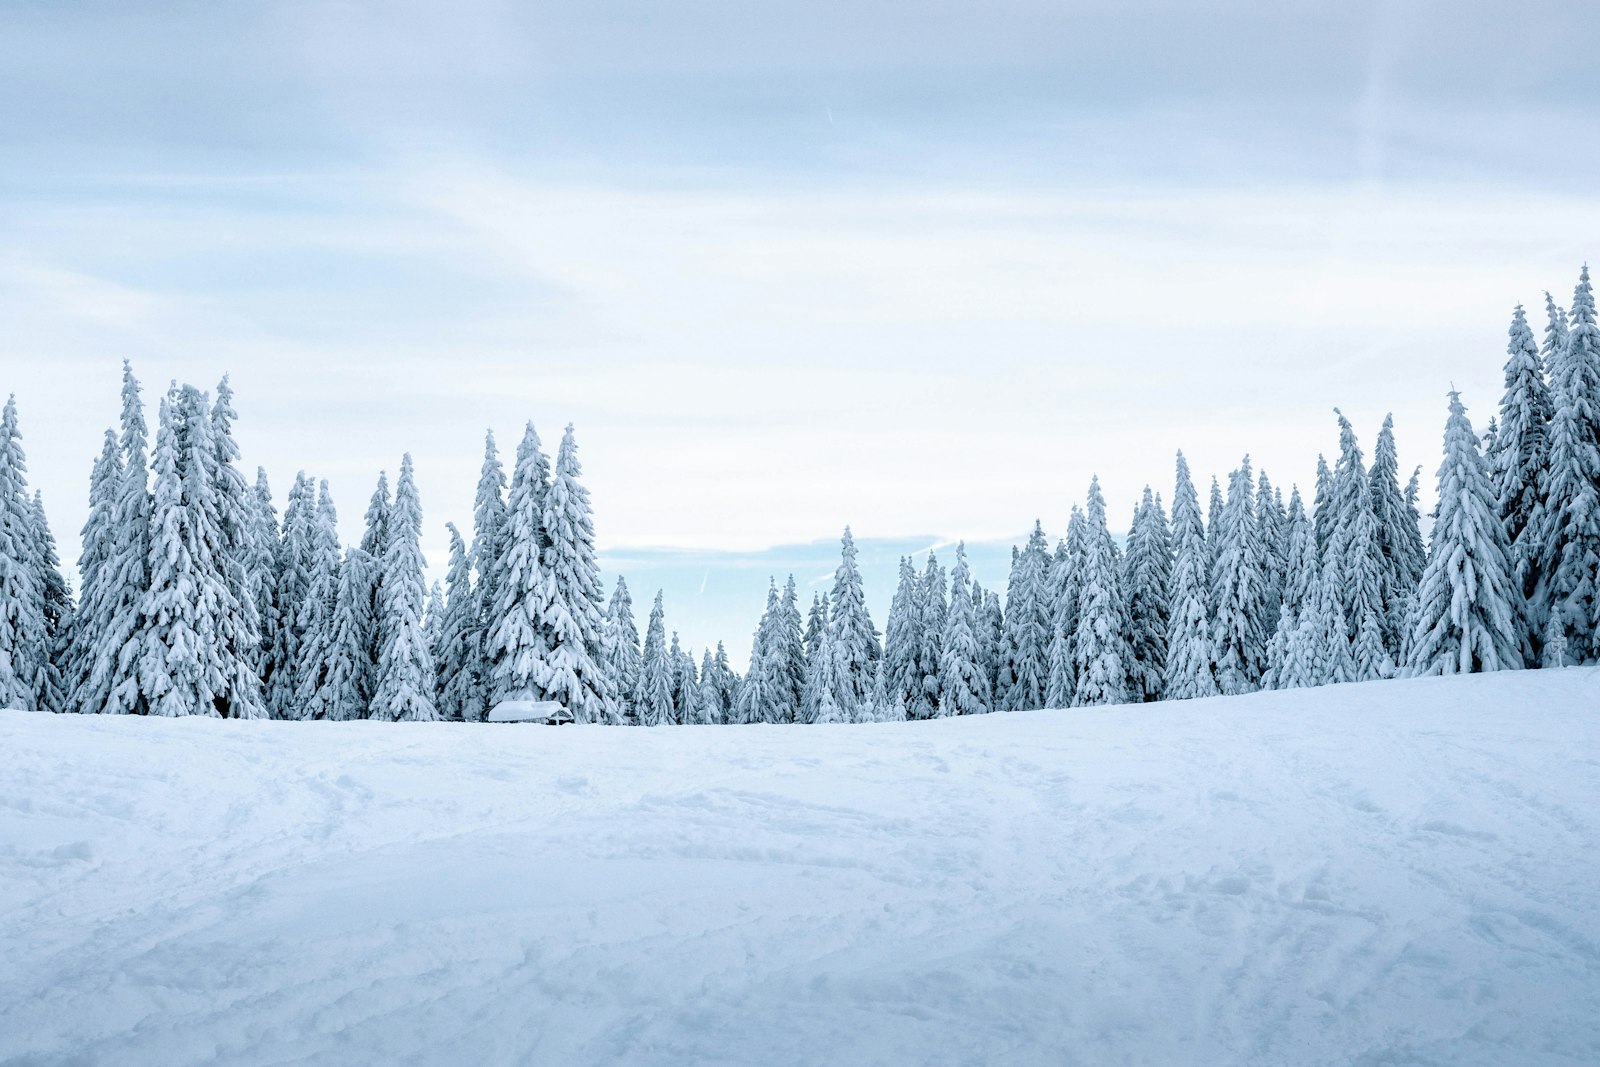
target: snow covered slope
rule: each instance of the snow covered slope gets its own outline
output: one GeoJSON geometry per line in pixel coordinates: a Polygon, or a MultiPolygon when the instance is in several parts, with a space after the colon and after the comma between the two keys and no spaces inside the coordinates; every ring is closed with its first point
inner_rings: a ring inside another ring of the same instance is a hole
{"type": "Polygon", "coordinates": [[[1600,669],[1365,684],[1138,708],[1027,713],[898,725],[647,729],[103,719],[0,713],[0,1062],[137,1064],[394,1063],[662,1064],[1219,1063],[1600,1064],[1600,669]]]}

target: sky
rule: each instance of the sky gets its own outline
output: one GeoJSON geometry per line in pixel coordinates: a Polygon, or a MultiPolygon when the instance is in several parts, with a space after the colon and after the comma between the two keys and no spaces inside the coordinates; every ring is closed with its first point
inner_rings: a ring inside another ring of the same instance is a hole
{"type": "Polygon", "coordinates": [[[1451,385],[1482,425],[1496,404],[1511,307],[1568,300],[1579,265],[1600,247],[1600,118],[1592,76],[1600,23],[1585,2],[1296,2],[825,0],[783,6],[736,0],[589,0],[583,3],[12,3],[0,7],[0,390],[16,393],[31,470],[67,559],[76,558],[90,466],[116,410],[121,360],[130,359],[152,398],[173,378],[208,387],[231,374],[246,468],[264,466],[280,498],[299,470],[329,480],[346,540],[354,540],[376,473],[414,454],[425,513],[424,551],[442,578],[448,520],[467,526],[486,427],[509,453],[531,418],[550,450],[574,424],[607,573],[628,576],[641,622],[655,588],[691,648],[722,639],[743,660],[770,575],[795,572],[804,599],[828,586],[844,525],[861,541],[873,616],[881,627],[898,555],[967,540],[984,584],[1002,589],[1009,549],[1039,519],[1053,539],[1095,474],[1121,527],[1146,483],[1170,498],[1175,450],[1184,448],[1202,486],[1249,455],[1281,485],[1309,482],[1318,452],[1336,448],[1335,404],[1352,418],[1367,450],[1385,413],[1394,412],[1402,465],[1432,476],[1451,385]]]}

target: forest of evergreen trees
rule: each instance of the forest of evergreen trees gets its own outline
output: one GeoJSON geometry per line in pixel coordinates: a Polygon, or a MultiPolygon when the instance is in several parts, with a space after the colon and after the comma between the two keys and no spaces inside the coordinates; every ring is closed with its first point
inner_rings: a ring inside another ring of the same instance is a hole
{"type": "Polygon", "coordinates": [[[1187,698],[1392,677],[1557,666],[1600,658],[1600,330],[1586,266],[1567,312],[1547,294],[1542,344],[1518,305],[1511,321],[1500,410],[1480,437],[1451,391],[1429,543],[1424,548],[1416,471],[1402,487],[1391,422],[1385,419],[1367,466],[1353,426],[1338,413],[1339,452],[1331,468],[1320,456],[1311,504],[1293,487],[1287,497],[1245,458],[1223,486],[1212,478],[1205,512],[1181,452],[1168,516],[1161,496],[1145,488],[1123,546],[1112,536],[1098,479],[1053,550],[1040,524],[1013,554],[1005,598],[973,581],[960,545],[948,573],[931,552],[921,568],[904,558],[882,639],[869,616],[848,528],[832,588],[802,612],[794,580],[770,586],[744,677],[736,675],[720,642],[696,663],[666,626],[658,592],[641,643],[628,588],[620,578],[607,602],[599,577],[589,500],[569,425],[551,464],[531,423],[525,428],[508,481],[491,433],[486,442],[469,543],[452,523],[446,579],[427,590],[419,541],[423,513],[407,455],[392,490],[380,474],[358,546],[341,547],[327,485],[298,475],[279,518],[263,470],[251,486],[239,472],[228,379],[212,394],[175,384],[161,400],[152,449],[138,380],[124,365],[121,417],[92,467],[76,598],[63,576],[40,496],[29,492],[14,397],[0,418],[0,707],[98,714],[199,715],[298,719],[481,720],[497,700],[528,697],[562,702],[579,722],[634,724],[870,721],[1187,698]]]}

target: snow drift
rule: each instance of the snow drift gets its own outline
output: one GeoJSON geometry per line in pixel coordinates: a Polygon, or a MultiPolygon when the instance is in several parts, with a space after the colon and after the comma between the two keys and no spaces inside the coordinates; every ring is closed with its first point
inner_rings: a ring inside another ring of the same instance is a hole
{"type": "Polygon", "coordinates": [[[136,719],[0,714],[0,1062],[129,1064],[422,1063],[1597,1063],[1600,1052],[1600,668],[1353,685],[1159,705],[860,726],[625,728],[136,719]]]}

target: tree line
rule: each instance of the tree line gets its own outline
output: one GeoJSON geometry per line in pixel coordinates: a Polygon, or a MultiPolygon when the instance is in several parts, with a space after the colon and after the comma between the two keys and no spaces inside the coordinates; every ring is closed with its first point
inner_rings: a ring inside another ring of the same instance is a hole
{"type": "Polygon", "coordinates": [[[1384,419],[1368,467],[1352,423],[1336,410],[1340,446],[1332,467],[1320,456],[1310,505],[1293,485],[1287,497],[1245,457],[1223,485],[1213,477],[1205,510],[1180,451],[1170,509],[1146,486],[1122,544],[1112,535],[1097,478],[1052,549],[1040,523],[1014,551],[1004,599],[973,580],[960,544],[948,573],[931,551],[920,569],[904,557],[881,639],[866,606],[852,535],[847,527],[833,584],[802,612],[794,578],[770,586],[743,677],[732,669],[721,641],[696,661],[667,628],[658,591],[641,642],[626,581],[603,593],[589,499],[569,425],[551,463],[531,422],[524,429],[509,476],[488,433],[468,540],[452,522],[445,581],[426,588],[420,542],[422,511],[408,454],[392,490],[380,474],[357,546],[341,546],[328,485],[298,474],[279,517],[263,470],[250,485],[240,473],[232,392],[225,377],[213,395],[176,382],[160,400],[152,446],[139,381],[124,363],[121,413],[91,470],[76,598],[64,577],[39,493],[29,493],[14,396],[0,415],[0,707],[86,713],[303,719],[481,720],[500,699],[558,700],[581,722],[638,724],[873,721],[1178,699],[1393,677],[1568,665],[1600,658],[1600,334],[1586,265],[1567,311],[1547,295],[1542,343],[1519,305],[1511,316],[1503,398],[1483,435],[1474,431],[1458,393],[1451,391],[1427,546],[1418,507],[1420,467],[1402,487],[1391,419],[1384,419]]]}

